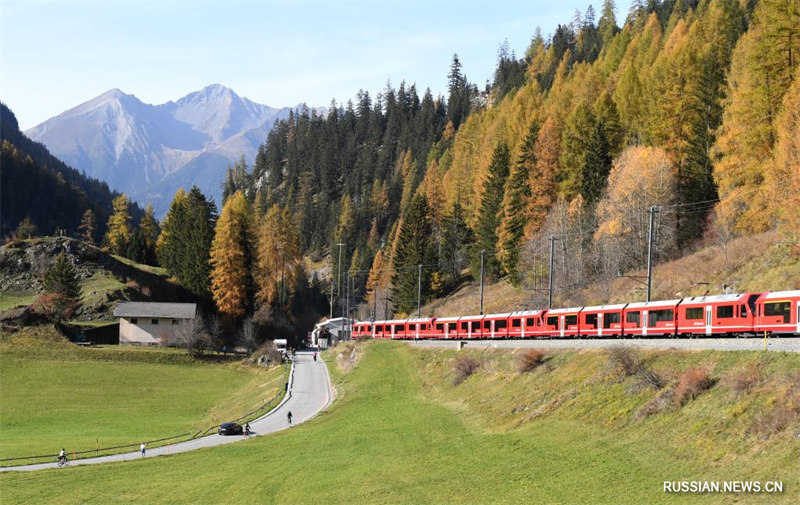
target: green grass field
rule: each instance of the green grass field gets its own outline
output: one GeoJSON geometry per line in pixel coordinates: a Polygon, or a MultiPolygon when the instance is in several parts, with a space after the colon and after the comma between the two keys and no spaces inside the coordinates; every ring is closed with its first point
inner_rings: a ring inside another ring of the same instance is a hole
{"type": "Polygon", "coordinates": [[[0,383],[3,387],[0,405],[0,454],[1,458],[57,453],[61,447],[78,451],[158,439],[208,427],[248,413],[276,395],[284,382],[282,369],[267,370],[232,363],[210,364],[193,361],[183,352],[175,350],[116,348],[86,349],[56,342],[48,346],[36,342],[32,345],[4,344],[0,346],[0,383]]]}
{"type": "MultiPolygon", "coordinates": [[[[564,415],[545,415],[522,422],[509,422],[510,405],[526,399],[529,389],[515,382],[514,374],[501,367],[514,357],[499,357],[487,361],[487,368],[458,386],[449,385],[451,355],[435,351],[425,353],[393,342],[371,342],[362,347],[362,356],[354,370],[344,374],[331,365],[339,396],[330,410],[298,428],[230,445],[157,459],[0,476],[4,503],[460,503],[739,503],[796,503],[798,499],[797,450],[789,447],[778,460],[758,453],[771,447],[769,441],[742,458],[734,456],[716,467],[672,447],[672,434],[655,431],[649,425],[621,420],[630,414],[628,402],[643,402],[646,398],[621,392],[614,386],[604,386],[612,392],[585,406],[564,397],[564,415]],[[779,495],[666,494],[661,491],[665,480],[746,479],[750,478],[784,479],[786,491],[779,495]],[[483,387],[497,396],[497,381],[505,381],[512,392],[494,402],[479,392],[483,387]],[[784,466],[752,468],[759,459],[767,464],[784,466]],[[607,422],[607,412],[618,412],[617,421],[607,422]],[[792,454],[794,461],[781,459],[792,454]],[[590,412],[599,410],[596,420],[590,412]]],[[[577,391],[569,394],[578,399],[582,387],[603,388],[603,357],[566,354],[558,357],[565,373],[583,360],[592,367],[574,383],[557,370],[515,376],[520,381],[562,382],[577,391]]],[[[693,434],[707,421],[699,416],[686,426],[686,443],[697,444],[693,434]]],[[[777,370],[797,362],[797,357],[779,357],[771,366],[777,370]]]]}

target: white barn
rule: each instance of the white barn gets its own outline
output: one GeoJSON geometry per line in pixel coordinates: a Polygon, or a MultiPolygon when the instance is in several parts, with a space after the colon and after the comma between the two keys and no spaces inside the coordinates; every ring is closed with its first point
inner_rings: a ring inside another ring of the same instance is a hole
{"type": "Polygon", "coordinates": [[[153,346],[175,340],[180,331],[190,331],[193,327],[197,313],[197,306],[193,303],[130,302],[119,303],[112,314],[120,319],[119,334],[121,344],[128,344],[153,346]]]}

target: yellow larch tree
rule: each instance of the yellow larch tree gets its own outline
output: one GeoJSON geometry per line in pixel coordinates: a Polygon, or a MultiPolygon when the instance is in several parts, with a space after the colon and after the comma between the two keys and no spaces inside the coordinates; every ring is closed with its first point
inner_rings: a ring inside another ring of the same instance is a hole
{"type": "Polygon", "coordinates": [[[250,271],[252,246],[251,223],[251,211],[249,203],[240,190],[227,199],[215,228],[215,234],[210,253],[211,273],[211,293],[220,313],[231,318],[239,318],[245,315],[249,306],[250,271]]]}

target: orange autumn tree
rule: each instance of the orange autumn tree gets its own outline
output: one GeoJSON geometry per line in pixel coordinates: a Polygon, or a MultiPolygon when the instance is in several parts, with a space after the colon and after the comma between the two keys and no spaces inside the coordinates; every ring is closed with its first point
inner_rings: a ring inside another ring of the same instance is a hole
{"type": "Polygon", "coordinates": [[[215,228],[215,234],[210,253],[211,273],[211,293],[220,313],[231,318],[238,318],[244,316],[249,306],[250,266],[252,261],[251,228],[251,214],[250,205],[240,190],[227,199],[215,228]]]}

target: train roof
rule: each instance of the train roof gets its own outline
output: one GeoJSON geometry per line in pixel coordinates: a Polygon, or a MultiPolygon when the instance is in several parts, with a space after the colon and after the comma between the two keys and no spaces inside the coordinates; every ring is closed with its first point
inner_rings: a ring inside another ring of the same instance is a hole
{"type": "Polygon", "coordinates": [[[548,315],[555,314],[571,314],[575,313],[576,314],[580,312],[583,308],[584,307],[574,307],[570,308],[566,308],[554,309],[548,311],[548,315]]]}
{"type": "Polygon", "coordinates": [[[764,298],[767,299],[785,298],[790,297],[800,297],[800,290],[793,290],[789,291],[770,292],[766,294],[764,298]]]}
{"type": "Polygon", "coordinates": [[[500,313],[496,314],[486,314],[485,317],[488,318],[507,318],[512,315],[510,314],[512,313],[500,313]]]}
{"type": "Polygon", "coordinates": [[[410,323],[423,322],[427,322],[432,320],[434,318],[410,318],[406,320],[406,321],[410,323]]]}
{"type": "Polygon", "coordinates": [[[449,317],[443,317],[437,318],[437,322],[453,322],[463,318],[460,316],[451,316],[449,317]]]}
{"type": "Polygon", "coordinates": [[[683,300],[678,299],[674,300],[655,301],[647,302],[641,302],[631,303],[627,305],[626,309],[639,308],[659,307],[668,306],[676,306],[683,300]]]}
{"type": "Polygon", "coordinates": [[[621,310],[625,308],[628,304],[612,304],[596,306],[587,306],[583,308],[583,311],[594,311],[617,310],[621,310]]]}
{"type": "Polygon", "coordinates": [[[540,309],[532,309],[534,310],[516,311],[511,313],[510,316],[513,317],[517,317],[521,316],[523,317],[528,316],[532,316],[540,314],[544,311],[540,309]]]}
{"type": "Polygon", "coordinates": [[[747,294],[724,294],[720,295],[710,295],[685,298],[682,300],[682,304],[703,303],[711,303],[734,302],[746,299],[747,294]]]}

